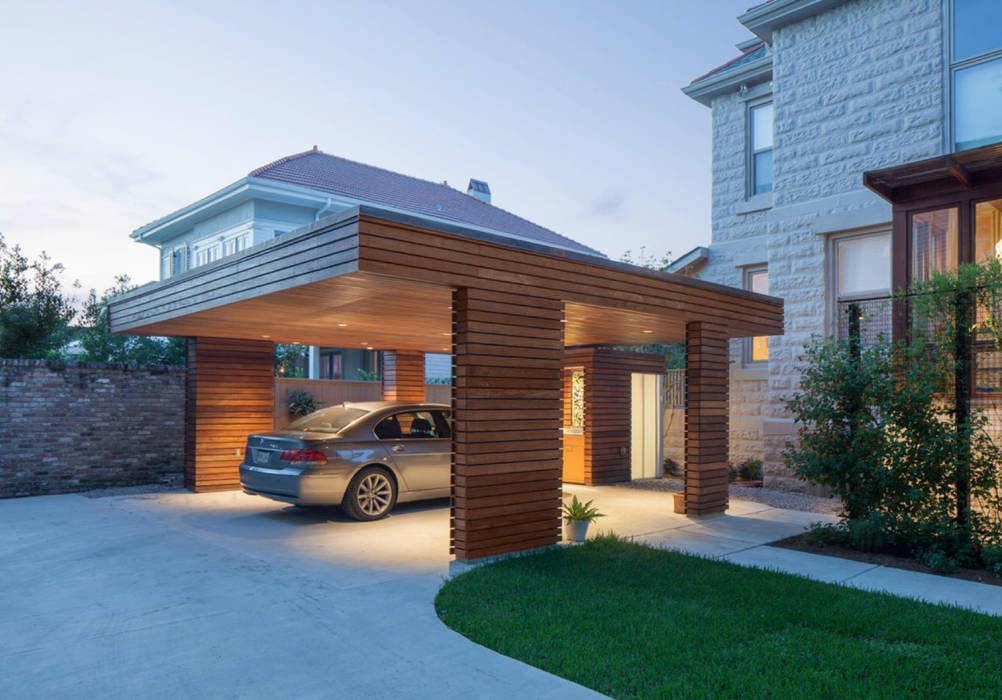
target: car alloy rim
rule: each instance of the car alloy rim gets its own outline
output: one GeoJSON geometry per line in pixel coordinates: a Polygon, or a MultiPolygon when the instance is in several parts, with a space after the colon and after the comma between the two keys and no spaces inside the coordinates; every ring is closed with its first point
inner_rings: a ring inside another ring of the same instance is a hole
{"type": "Polygon", "coordinates": [[[358,504],[362,511],[368,515],[377,515],[388,509],[392,492],[392,486],[385,475],[378,473],[367,475],[362,481],[357,491],[357,498],[358,504]]]}

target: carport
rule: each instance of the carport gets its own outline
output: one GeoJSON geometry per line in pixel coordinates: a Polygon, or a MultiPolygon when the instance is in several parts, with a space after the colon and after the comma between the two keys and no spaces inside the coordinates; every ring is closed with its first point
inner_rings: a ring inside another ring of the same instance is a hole
{"type": "Polygon", "coordinates": [[[274,342],[384,350],[384,395],[388,398],[423,398],[422,352],[451,352],[454,362],[451,545],[457,559],[466,560],[553,544],[560,538],[562,396],[568,349],[686,341],[687,365],[685,513],[719,513],[727,509],[728,343],[729,338],[782,334],[783,309],[781,300],[435,220],[371,207],[359,207],[170,279],[146,285],[114,300],[110,322],[114,332],[189,337],[185,483],[195,491],[238,488],[237,472],[247,434],[272,429],[274,342]]]}

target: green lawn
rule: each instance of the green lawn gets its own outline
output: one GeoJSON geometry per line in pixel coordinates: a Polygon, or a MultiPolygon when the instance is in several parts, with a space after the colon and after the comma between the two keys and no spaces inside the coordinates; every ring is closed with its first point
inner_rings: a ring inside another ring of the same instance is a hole
{"type": "Polygon", "coordinates": [[[577,547],[561,548],[482,566],[445,583],[436,600],[437,613],[446,624],[477,643],[614,697],[843,698],[1002,698],[1002,619],[875,594],[645,547],[609,537],[577,547]]]}

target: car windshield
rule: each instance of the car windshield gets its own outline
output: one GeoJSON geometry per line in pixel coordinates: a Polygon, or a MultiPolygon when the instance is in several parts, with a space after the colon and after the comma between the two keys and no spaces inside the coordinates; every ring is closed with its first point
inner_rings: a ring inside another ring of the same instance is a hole
{"type": "Polygon", "coordinates": [[[337,433],[367,413],[364,409],[354,408],[343,406],[336,406],[314,412],[295,421],[287,426],[285,430],[331,433],[337,433]]]}

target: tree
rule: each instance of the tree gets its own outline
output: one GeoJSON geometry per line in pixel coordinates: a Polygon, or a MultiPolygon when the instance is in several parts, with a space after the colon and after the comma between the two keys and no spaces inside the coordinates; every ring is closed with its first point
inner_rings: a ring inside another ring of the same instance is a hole
{"type": "Polygon", "coordinates": [[[300,344],[275,344],[274,357],[275,372],[276,376],[292,378],[305,378],[307,374],[308,347],[300,344]]]}
{"type": "Polygon", "coordinates": [[[152,365],[185,365],[186,341],[182,338],[169,338],[150,336],[130,336],[111,333],[108,305],[113,298],[128,291],[134,287],[127,275],[115,276],[115,285],[99,297],[94,289],[90,291],[82,310],[82,326],[79,337],[84,350],[83,360],[92,362],[152,365]]]}
{"type": "Polygon", "coordinates": [[[74,316],[73,304],[63,293],[60,278],[64,266],[54,262],[43,252],[33,263],[24,255],[19,245],[9,246],[0,233],[0,357],[39,359],[57,356],[59,349],[69,337],[69,324],[74,316]]]}
{"type": "Polygon", "coordinates": [[[647,250],[646,246],[640,246],[637,258],[634,260],[632,250],[626,250],[620,258],[621,262],[659,271],[667,271],[673,261],[673,257],[671,251],[666,251],[662,256],[657,256],[653,253],[647,250]]]}

